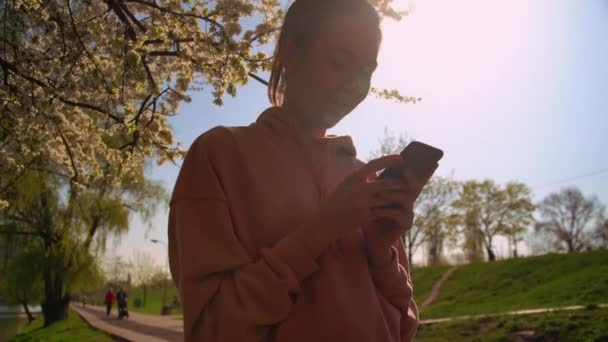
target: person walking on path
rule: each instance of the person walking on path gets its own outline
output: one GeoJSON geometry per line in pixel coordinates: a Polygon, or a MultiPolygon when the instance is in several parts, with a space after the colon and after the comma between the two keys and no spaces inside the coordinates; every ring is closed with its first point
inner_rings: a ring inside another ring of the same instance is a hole
{"type": "Polygon", "coordinates": [[[272,107],[266,110],[248,127],[216,127],[204,133],[192,143],[181,167],[170,202],[168,233],[171,274],[181,295],[185,341],[291,341],[411,342],[414,338],[419,320],[407,258],[401,238],[413,225],[413,203],[437,166],[418,178],[409,169],[396,179],[378,179],[376,172],[391,166],[401,166],[404,162],[400,155],[385,156],[365,163],[356,158],[356,151],[351,137],[326,135],[326,130],[334,126],[365,99],[370,89],[370,79],[376,67],[381,38],[379,15],[367,0],[295,0],[287,11],[275,50],[268,91],[272,107]]]}
{"type": "Polygon", "coordinates": [[[116,297],[118,308],[118,318],[121,319],[125,317],[129,318],[129,316],[127,308],[127,294],[122,287],[119,291],[116,295],[116,297]]]}
{"type": "Polygon", "coordinates": [[[106,316],[109,316],[111,312],[112,307],[115,300],[115,295],[112,289],[113,288],[109,288],[106,293],[105,296],[106,312],[106,316]]]}

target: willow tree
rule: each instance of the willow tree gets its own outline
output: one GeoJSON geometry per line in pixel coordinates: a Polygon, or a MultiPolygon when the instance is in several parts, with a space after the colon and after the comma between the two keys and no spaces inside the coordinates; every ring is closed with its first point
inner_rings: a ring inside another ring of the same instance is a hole
{"type": "Polygon", "coordinates": [[[16,267],[24,271],[26,276],[15,275],[19,284],[28,283],[29,276],[33,279],[40,280],[42,293],[37,294],[34,290],[27,292],[28,297],[14,291],[16,300],[31,302],[39,296],[41,300],[45,326],[67,317],[67,310],[71,294],[78,292],[89,286],[99,285],[93,280],[100,279],[97,259],[105,250],[108,235],[119,235],[127,231],[131,214],[137,211],[145,220],[150,218],[158,205],[165,197],[163,187],[145,179],[142,174],[136,179],[119,179],[120,186],[110,189],[109,184],[115,181],[109,174],[97,188],[92,187],[76,190],[69,180],[46,172],[28,170],[6,194],[11,205],[0,212],[0,236],[21,236],[22,252],[13,251],[14,257],[9,266],[9,270],[16,267]]]}

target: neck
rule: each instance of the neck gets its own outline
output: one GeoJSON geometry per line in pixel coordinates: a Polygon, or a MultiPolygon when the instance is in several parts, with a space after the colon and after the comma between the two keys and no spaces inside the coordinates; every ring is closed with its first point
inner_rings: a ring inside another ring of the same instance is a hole
{"type": "Polygon", "coordinates": [[[318,127],[311,123],[311,120],[309,120],[310,114],[302,110],[296,106],[286,102],[281,107],[281,115],[283,115],[293,124],[293,128],[295,129],[305,137],[316,138],[321,138],[325,136],[326,132],[325,128],[318,127]]]}

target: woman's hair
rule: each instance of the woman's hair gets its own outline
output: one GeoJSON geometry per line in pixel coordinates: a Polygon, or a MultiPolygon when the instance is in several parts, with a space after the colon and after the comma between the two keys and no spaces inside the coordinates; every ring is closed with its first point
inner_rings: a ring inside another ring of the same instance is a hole
{"type": "Polygon", "coordinates": [[[268,96],[273,106],[280,106],[283,101],[283,97],[286,85],[283,55],[281,48],[283,40],[289,39],[297,48],[305,48],[316,35],[324,31],[326,23],[333,18],[342,15],[355,16],[362,25],[369,25],[371,29],[377,30],[379,42],[381,40],[380,21],[380,16],[373,6],[366,0],[296,0],[289,8],[285,16],[273,58],[271,73],[268,89],[268,96]]]}

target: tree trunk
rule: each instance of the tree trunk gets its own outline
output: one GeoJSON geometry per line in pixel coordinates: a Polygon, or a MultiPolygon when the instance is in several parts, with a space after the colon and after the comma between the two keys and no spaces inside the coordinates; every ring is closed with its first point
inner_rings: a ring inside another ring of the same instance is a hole
{"type": "Polygon", "coordinates": [[[488,260],[491,261],[495,261],[496,259],[495,255],[491,247],[487,246],[486,247],[486,248],[488,256],[488,260]]]}
{"type": "Polygon", "coordinates": [[[428,261],[427,261],[429,266],[438,264],[437,263],[436,252],[436,246],[431,241],[431,246],[429,247],[428,256],[428,261]]]}
{"type": "Polygon", "coordinates": [[[23,300],[21,303],[27,316],[28,320],[28,326],[33,320],[34,322],[35,316],[34,318],[27,304],[27,301],[23,300]]]}
{"type": "Polygon", "coordinates": [[[572,240],[573,239],[567,239],[566,241],[568,249],[568,253],[572,253],[575,252],[574,244],[572,240]]]}
{"type": "Polygon", "coordinates": [[[411,239],[411,231],[408,231],[406,234],[402,235],[402,241],[406,250],[409,264],[411,269],[412,267],[413,269],[413,251],[411,239]]]}
{"type": "Polygon", "coordinates": [[[44,320],[44,327],[48,327],[50,324],[67,319],[68,311],[69,300],[69,296],[61,296],[60,290],[58,291],[47,292],[44,301],[42,305],[42,309],[44,320]]]}

